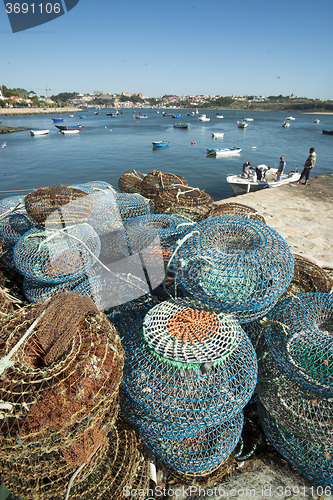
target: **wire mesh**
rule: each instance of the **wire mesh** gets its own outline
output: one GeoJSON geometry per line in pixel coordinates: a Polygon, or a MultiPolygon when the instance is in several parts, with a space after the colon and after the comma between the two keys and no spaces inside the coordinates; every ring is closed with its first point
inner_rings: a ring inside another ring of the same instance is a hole
{"type": "Polygon", "coordinates": [[[142,182],[145,176],[145,174],[139,172],[133,169],[123,173],[118,182],[118,185],[120,192],[135,193],[143,195],[142,186],[142,182]]]}
{"type": "Polygon", "coordinates": [[[221,216],[232,216],[243,217],[259,221],[265,223],[265,218],[255,209],[246,205],[238,203],[223,203],[221,204],[214,204],[208,211],[205,215],[205,219],[207,218],[221,216]]]}
{"type": "Polygon", "coordinates": [[[123,222],[125,222],[129,219],[136,217],[153,213],[154,209],[151,201],[143,196],[136,194],[124,193],[115,194],[115,197],[120,216],[123,222]]]}
{"type": "Polygon", "coordinates": [[[241,323],[247,323],[263,316],[272,308],[282,294],[288,287],[292,279],[294,264],[293,256],[286,241],[273,229],[261,222],[231,216],[210,218],[200,222],[188,230],[187,238],[179,249],[172,267],[178,274],[178,280],[187,293],[199,300],[227,312],[236,314],[241,323]]]}
{"type": "Polygon", "coordinates": [[[325,442],[313,442],[305,440],[288,431],[271,416],[259,402],[258,405],[258,413],[261,425],[268,439],[271,443],[284,458],[293,465],[310,481],[314,484],[324,487],[333,487],[333,451],[332,447],[325,444],[325,442]]]}
{"type": "Polygon", "coordinates": [[[333,285],[333,281],[325,270],[308,259],[300,255],[294,254],[294,262],[295,264],[293,278],[288,288],[285,293],[285,297],[294,294],[313,292],[328,293],[332,290],[333,285]]]}
{"type": "Polygon", "coordinates": [[[72,291],[81,282],[84,277],[79,277],[81,278],[63,283],[53,284],[47,285],[47,284],[26,278],[23,279],[23,292],[25,296],[30,303],[34,303],[41,302],[52,297],[57,294],[72,291]]]}
{"type": "Polygon", "coordinates": [[[155,213],[161,213],[174,214],[185,217],[193,221],[201,220],[207,212],[210,207],[213,203],[213,200],[210,195],[199,189],[185,186],[184,188],[173,188],[175,187],[166,188],[159,192],[154,201],[155,213]]]}
{"type": "Polygon", "coordinates": [[[272,356],[279,365],[290,377],[309,391],[324,397],[333,398],[333,295],[322,293],[304,293],[292,298],[288,298],[278,303],[267,317],[268,323],[264,330],[266,344],[272,356]]]}
{"type": "Polygon", "coordinates": [[[91,194],[99,192],[106,194],[115,193],[118,191],[112,185],[104,181],[95,180],[97,181],[91,181],[84,183],[76,184],[68,187],[78,189],[85,192],[86,193],[91,194]]]}
{"type": "Polygon", "coordinates": [[[97,234],[89,224],[78,224],[74,226],[70,226],[63,230],[40,229],[34,228],[27,232],[17,243],[15,247],[13,256],[15,265],[18,271],[27,278],[44,283],[58,283],[75,280],[89,271],[90,268],[95,264],[100,252],[100,240],[97,234]]]}
{"type": "Polygon", "coordinates": [[[142,194],[148,198],[153,200],[157,196],[159,192],[167,188],[178,186],[188,186],[188,182],[184,177],[170,173],[167,173],[160,171],[155,170],[145,175],[142,181],[142,194]]]}
{"type": "Polygon", "coordinates": [[[8,245],[14,246],[21,236],[36,225],[32,219],[28,215],[21,212],[13,212],[13,213],[0,220],[0,240],[1,240],[8,245]]]}
{"type": "Polygon", "coordinates": [[[281,369],[269,354],[267,349],[263,349],[258,361],[259,367],[258,382],[256,388],[256,392],[261,402],[272,417],[281,425],[289,431],[306,440],[316,443],[322,442],[333,449],[333,430],[332,426],[333,418],[333,398],[322,398],[306,390],[299,385],[285,373],[281,369]]]}
{"type": "Polygon", "coordinates": [[[124,369],[123,384],[124,390],[138,409],[133,418],[137,418],[141,411],[147,416],[172,427],[174,435],[199,429],[217,426],[240,411],[250,399],[256,385],[257,369],[256,355],[248,338],[235,320],[219,312],[212,312],[202,304],[184,299],[176,301],[166,301],[156,305],[146,314],[142,326],[140,321],[131,325],[131,334],[123,338],[123,345],[126,352],[126,364],[124,369]],[[195,319],[191,324],[187,317],[192,312],[195,319]],[[194,332],[192,342],[188,333],[193,328],[194,332]],[[176,338],[178,327],[180,335],[176,338]],[[181,330],[183,325],[187,332],[181,330]]]}
{"type": "Polygon", "coordinates": [[[47,224],[48,227],[55,225],[60,225],[75,223],[85,222],[93,210],[92,202],[89,196],[81,190],[65,186],[52,186],[38,189],[31,192],[25,198],[25,208],[30,217],[39,224],[47,224]]]}

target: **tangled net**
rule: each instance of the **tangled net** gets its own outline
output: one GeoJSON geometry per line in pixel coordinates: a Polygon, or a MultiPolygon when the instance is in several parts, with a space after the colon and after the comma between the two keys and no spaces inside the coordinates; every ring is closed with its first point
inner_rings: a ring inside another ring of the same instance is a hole
{"type": "Polygon", "coordinates": [[[332,447],[320,442],[319,443],[305,440],[297,436],[286,429],[282,426],[267,412],[263,406],[259,402],[258,407],[258,413],[260,422],[267,437],[270,442],[285,459],[293,465],[310,481],[314,484],[324,487],[333,487],[333,452],[332,447]]]}
{"type": "Polygon", "coordinates": [[[210,195],[197,188],[185,187],[183,188],[176,188],[172,187],[164,189],[158,193],[154,200],[155,213],[160,213],[175,214],[189,219],[193,221],[201,220],[207,212],[209,208],[213,203],[213,200],[210,195]]]}
{"type": "Polygon", "coordinates": [[[89,271],[92,266],[96,263],[96,259],[100,252],[100,239],[92,227],[87,224],[79,224],[67,228],[61,231],[57,230],[39,229],[36,228],[29,231],[20,239],[14,249],[14,260],[17,270],[24,276],[29,279],[45,283],[58,283],[75,280],[89,271]]]}
{"type": "Polygon", "coordinates": [[[257,210],[246,205],[241,204],[231,202],[233,203],[225,203],[216,205],[214,204],[208,211],[205,215],[205,219],[207,218],[221,216],[232,216],[243,217],[259,221],[264,223],[266,222],[264,218],[261,214],[257,212],[257,210]]]}
{"type": "Polygon", "coordinates": [[[25,208],[30,217],[39,224],[45,224],[49,227],[53,225],[62,225],[70,223],[80,223],[86,221],[93,209],[92,201],[89,196],[81,190],[64,186],[54,186],[50,187],[46,187],[35,190],[28,194],[25,198],[25,208]]]}
{"type": "Polygon", "coordinates": [[[66,489],[70,477],[82,463],[86,463],[85,474],[89,473],[89,467],[95,468],[94,461],[103,455],[107,440],[107,434],[113,427],[118,411],[118,391],[122,375],[123,353],[119,337],[115,329],[103,314],[99,313],[91,300],[72,293],[63,293],[39,305],[29,306],[8,317],[1,330],[0,345],[1,358],[0,365],[1,375],[0,390],[1,410],[0,429],[1,443],[0,456],[2,481],[15,493],[28,498],[53,498],[53,494],[66,489]]]}
{"type": "Polygon", "coordinates": [[[140,173],[133,169],[126,172],[119,178],[118,185],[120,192],[132,193],[136,193],[142,195],[144,195],[142,188],[142,182],[145,176],[145,174],[140,173]]]}
{"type": "Polygon", "coordinates": [[[331,449],[333,448],[333,430],[332,426],[333,418],[333,398],[322,398],[306,390],[296,383],[282,370],[265,349],[259,358],[259,373],[258,382],[256,388],[256,393],[269,414],[282,426],[290,432],[303,439],[316,443],[323,442],[331,449]]]}
{"type": "Polygon", "coordinates": [[[188,230],[187,238],[180,247],[176,256],[173,266],[182,288],[191,296],[214,307],[217,307],[226,312],[235,313],[241,323],[246,323],[262,317],[271,309],[291,282],[294,265],[293,256],[285,240],[273,229],[263,223],[238,217],[215,217],[199,222],[193,227],[188,230]]]}
{"type": "Polygon", "coordinates": [[[305,293],[297,295],[296,299],[288,298],[278,303],[267,317],[268,321],[264,330],[265,340],[270,353],[281,368],[294,380],[309,391],[324,397],[333,398],[333,295],[321,293],[305,293]]]}
{"type": "Polygon", "coordinates": [[[295,264],[293,278],[287,290],[286,290],[284,298],[288,296],[288,295],[311,292],[328,293],[332,290],[333,285],[333,281],[327,272],[313,262],[302,256],[294,254],[294,262],[295,264]]]}
{"type": "Polygon", "coordinates": [[[34,303],[41,302],[50,298],[55,295],[66,292],[72,291],[85,277],[79,277],[78,279],[72,280],[64,283],[50,284],[49,285],[44,283],[26,278],[23,279],[23,292],[25,296],[30,303],[34,303]]]}
{"type": "Polygon", "coordinates": [[[133,334],[123,339],[127,362],[124,369],[123,385],[127,396],[133,401],[136,409],[134,414],[130,417],[125,413],[132,423],[137,426],[144,416],[153,420],[158,433],[161,429],[164,436],[166,426],[170,426],[170,433],[173,437],[219,425],[241,411],[250,399],[256,385],[257,367],[256,357],[252,345],[237,321],[221,312],[211,311],[202,304],[188,299],[166,301],[156,305],[146,314],[141,328],[139,321],[132,326],[133,334]],[[199,318],[189,326],[186,322],[190,310],[199,318]],[[180,330],[179,338],[175,332],[177,325],[171,323],[176,320],[181,328],[184,323],[185,334],[180,330]],[[197,338],[190,340],[187,336],[191,329],[197,338]]]}
{"type": "Polygon", "coordinates": [[[180,176],[170,173],[162,173],[164,172],[154,170],[145,175],[142,181],[142,194],[146,197],[150,199],[154,200],[157,195],[163,190],[171,187],[188,186],[188,182],[184,177],[180,176]]]}
{"type": "Polygon", "coordinates": [[[10,246],[14,246],[21,236],[31,229],[36,225],[32,219],[28,215],[21,212],[14,212],[9,215],[1,219],[0,220],[0,239],[5,243],[10,246]]]}
{"type": "Polygon", "coordinates": [[[112,185],[104,181],[90,181],[88,182],[70,186],[72,188],[79,189],[79,190],[89,194],[100,193],[108,194],[112,193],[116,193],[117,191],[112,185]]]}
{"type": "Polygon", "coordinates": [[[138,194],[121,193],[119,194],[115,194],[115,198],[118,210],[121,218],[124,223],[129,219],[140,216],[150,214],[154,212],[153,206],[151,201],[144,197],[138,194]]]}

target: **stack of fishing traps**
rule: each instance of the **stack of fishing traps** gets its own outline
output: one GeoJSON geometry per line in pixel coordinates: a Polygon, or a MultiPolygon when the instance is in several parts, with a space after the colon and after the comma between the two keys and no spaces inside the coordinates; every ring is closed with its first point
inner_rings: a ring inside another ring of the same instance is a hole
{"type": "Polygon", "coordinates": [[[267,317],[268,321],[264,322],[265,345],[262,346],[259,358],[259,381],[256,391],[260,400],[259,415],[263,428],[268,438],[278,451],[314,484],[329,488],[333,487],[333,311],[333,295],[326,293],[303,293],[279,302],[267,317]]]}
{"type": "Polygon", "coordinates": [[[144,443],[163,464],[191,477],[207,475],[219,467],[232,452],[239,440],[243,425],[243,408],[250,399],[256,385],[257,363],[253,347],[237,320],[226,314],[208,307],[197,301],[185,298],[169,300],[156,305],[130,326],[129,331],[123,341],[126,362],[124,367],[122,409],[129,421],[137,428],[144,443]]]}

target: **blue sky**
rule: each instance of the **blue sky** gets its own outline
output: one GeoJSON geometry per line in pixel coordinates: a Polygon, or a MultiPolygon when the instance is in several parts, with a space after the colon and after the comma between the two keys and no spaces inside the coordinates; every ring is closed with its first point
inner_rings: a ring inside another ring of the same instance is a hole
{"type": "Polygon", "coordinates": [[[101,90],[105,92],[141,92],[147,96],[159,96],[165,94],[190,95],[196,94],[285,95],[293,94],[302,97],[333,99],[332,28],[333,0],[281,0],[277,2],[258,0],[166,0],[128,0],[124,2],[109,0],[80,0],[77,6],[61,17],[38,27],[13,34],[2,2],[0,6],[0,44],[1,48],[0,83],[10,87],[20,87],[42,93],[44,88],[50,88],[49,95],[65,91],[90,92],[101,90]]]}

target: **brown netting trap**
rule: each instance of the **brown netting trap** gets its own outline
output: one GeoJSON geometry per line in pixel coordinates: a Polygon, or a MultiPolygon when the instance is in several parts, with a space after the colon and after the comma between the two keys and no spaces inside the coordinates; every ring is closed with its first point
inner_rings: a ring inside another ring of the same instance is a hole
{"type": "Polygon", "coordinates": [[[121,414],[117,421],[112,435],[108,441],[108,447],[106,455],[93,472],[84,480],[73,486],[69,499],[74,500],[80,500],[83,498],[86,500],[120,500],[126,497],[126,490],[131,491],[135,491],[135,498],[146,498],[149,487],[150,473],[150,465],[148,455],[142,445],[139,437],[133,429],[126,421],[121,414]]]}
{"type": "Polygon", "coordinates": [[[76,223],[84,221],[90,216],[93,210],[93,200],[88,194],[78,189],[65,186],[52,186],[34,190],[25,197],[25,207],[27,212],[34,221],[41,224],[53,224],[76,223]]]}
{"type": "Polygon", "coordinates": [[[101,456],[107,444],[106,438],[114,423],[119,409],[118,394],[123,365],[123,353],[118,333],[103,313],[99,312],[90,298],[70,292],[58,295],[41,304],[26,307],[7,317],[2,326],[0,338],[0,437],[1,441],[0,456],[0,474],[4,483],[15,494],[27,498],[50,499],[54,493],[61,491],[63,495],[70,477],[82,463],[87,463],[83,474],[87,474],[93,457],[101,456]]]}
{"type": "Polygon", "coordinates": [[[188,186],[188,182],[184,177],[180,176],[170,173],[166,173],[159,171],[155,170],[148,173],[144,178],[142,182],[142,187],[143,195],[149,199],[154,200],[158,193],[163,190],[171,187],[175,187],[188,186]]]}
{"type": "Polygon", "coordinates": [[[290,295],[296,295],[302,293],[312,292],[329,293],[333,287],[333,280],[325,269],[322,268],[310,260],[298,254],[294,254],[294,272],[292,280],[285,294],[280,298],[283,299],[290,295]]]}
{"type": "Polygon", "coordinates": [[[248,218],[256,220],[264,223],[266,222],[263,216],[259,213],[253,208],[249,207],[249,206],[238,203],[222,203],[224,204],[213,205],[204,216],[205,220],[207,218],[221,216],[229,216],[229,215],[248,218]]]}
{"type": "Polygon", "coordinates": [[[183,188],[175,187],[166,188],[159,192],[154,201],[155,213],[162,213],[179,215],[193,221],[197,221],[202,220],[213,203],[213,200],[209,194],[197,188],[187,187],[184,186],[183,188]]]}
{"type": "Polygon", "coordinates": [[[118,185],[120,192],[133,193],[137,193],[143,195],[142,186],[142,182],[145,176],[145,174],[138,172],[134,169],[124,172],[118,181],[118,185]]]}

